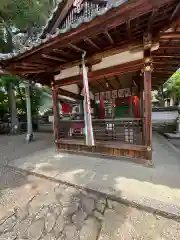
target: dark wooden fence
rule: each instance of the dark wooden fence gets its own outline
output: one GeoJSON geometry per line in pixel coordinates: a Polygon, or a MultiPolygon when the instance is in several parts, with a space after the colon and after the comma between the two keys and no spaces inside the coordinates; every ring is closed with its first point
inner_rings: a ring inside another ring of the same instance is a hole
{"type": "MultiPolygon", "coordinates": [[[[142,144],[142,119],[127,119],[113,120],[107,119],[109,120],[93,120],[93,128],[94,136],[95,140],[104,141],[115,141],[128,143],[135,144],[142,144]]],[[[83,139],[84,137],[84,120],[73,120],[69,121],[67,120],[61,120],[60,123],[60,134],[61,138],[77,139],[78,138],[83,139]]]]}

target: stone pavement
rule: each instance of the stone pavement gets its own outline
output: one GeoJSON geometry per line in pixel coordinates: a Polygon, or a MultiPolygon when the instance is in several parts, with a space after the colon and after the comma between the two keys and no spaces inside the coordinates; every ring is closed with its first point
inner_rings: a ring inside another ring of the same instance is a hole
{"type": "MultiPolygon", "coordinates": [[[[23,157],[13,160],[11,156],[7,161],[9,166],[28,171],[29,172],[44,176],[75,185],[98,191],[117,198],[129,203],[147,208],[178,218],[180,217],[180,157],[168,143],[168,141],[158,134],[154,133],[153,136],[153,158],[154,168],[148,168],[126,161],[126,159],[116,160],[85,156],[60,152],[56,153],[53,146],[33,153],[29,156],[23,157]]],[[[6,166],[6,160],[3,164],[3,159],[0,160],[1,164],[6,166]]],[[[8,151],[3,155],[8,155],[8,151]]]]}
{"type": "Polygon", "coordinates": [[[78,240],[167,240],[176,240],[180,239],[180,223],[170,219],[167,219],[158,215],[143,211],[111,200],[105,195],[87,190],[84,190],[63,184],[30,175],[21,170],[15,170],[8,167],[4,167],[0,179],[0,240],[78,240]]]}

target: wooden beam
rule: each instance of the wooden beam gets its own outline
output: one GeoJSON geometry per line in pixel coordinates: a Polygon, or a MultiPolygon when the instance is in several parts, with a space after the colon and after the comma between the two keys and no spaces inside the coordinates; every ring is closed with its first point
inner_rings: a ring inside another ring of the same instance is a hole
{"type": "MultiPolygon", "coordinates": [[[[138,60],[127,63],[125,63],[107,68],[106,69],[102,69],[88,73],[88,78],[89,82],[104,78],[105,77],[109,77],[126,73],[127,72],[135,72],[140,70],[143,64],[143,61],[141,60],[138,60]]],[[[81,76],[79,75],[71,77],[65,79],[57,80],[56,81],[56,85],[58,86],[62,86],[77,83],[81,81],[81,76]]]]}
{"type": "Polygon", "coordinates": [[[102,91],[106,91],[107,90],[105,86],[97,80],[95,81],[97,82],[99,86],[102,91]]]}
{"type": "Polygon", "coordinates": [[[162,38],[165,39],[175,38],[180,39],[180,32],[167,32],[160,34],[160,36],[161,40],[162,38]]]}
{"type": "Polygon", "coordinates": [[[158,70],[154,72],[157,73],[161,73],[169,75],[169,74],[172,75],[176,70],[174,72],[172,71],[158,70]]]}
{"type": "Polygon", "coordinates": [[[52,95],[53,111],[54,120],[53,122],[54,136],[54,140],[56,141],[60,139],[60,125],[59,116],[58,101],[58,93],[54,86],[55,86],[54,76],[52,76],[53,78],[51,83],[52,91],[52,95]]]}
{"type": "Polygon", "coordinates": [[[176,45],[173,45],[169,46],[160,46],[160,49],[180,49],[180,46],[176,45]]]}
{"type": "Polygon", "coordinates": [[[115,76],[117,83],[118,81],[118,84],[121,88],[121,82],[118,76],[117,75],[115,76]]]}
{"type": "Polygon", "coordinates": [[[84,99],[83,96],[73,93],[64,89],[58,88],[57,89],[58,93],[61,95],[67,96],[68,97],[73,98],[77,100],[83,100],[84,99]]]}
{"type": "Polygon", "coordinates": [[[107,29],[104,33],[105,36],[109,43],[112,45],[114,44],[114,40],[113,39],[107,29]]]}
{"type": "Polygon", "coordinates": [[[51,60],[59,62],[66,62],[68,61],[62,58],[52,56],[44,54],[42,54],[41,57],[45,59],[51,60]]]}
{"type": "Polygon", "coordinates": [[[83,40],[87,43],[93,47],[98,50],[100,50],[100,49],[90,38],[84,37],[83,40]]]}
{"type": "Polygon", "coordinates": [[[44,67],[45,68],[48,66],[43,64],[45,63],[38,63],[40,64],[36,63],[31,63],[25,62],[21,62],[21,66],[27,67],[25,66],[29,67],[40,68],[44,67]]]}
{"type": "Polygon", "coordinates": [[[39,70],[37,69],[32,70],[34,69],[30,70],[22,69],[11,69],[11,72],[15,74],[26,74],[30,75],[28,74],[41,73],[46,72],[46,70],[44,69],[39,70]]]}
{"type": "Polygon", "coordinates": [[[71,43],[68,43],[68,46],[77,52],[82,52],[80,53],[84,52],[84,50],[71,43]]]}
{"type": "Polygon", "coordinates": [[[175,58],[179,59],[180,57],[180,55],[163,55],[165,56],[161,55],[153,55],[153,58],[175,58]]]}
{"type": "Polygon", "coordinates": [[[157,66],[159,67],[155,66],[154,69],[155,73],[157,71],[172,72],[170,71],[175,72],[177,68],[177,67],[172,68],[168,67],[164,68],[163,66],[157,66]]]}
{"type": "Polygon", "coordinates": [[[53,52],[61,55],[69,60],[70,59],[71,59],[72,54],[64,51],[60,49],[53,49],[53,52]]]}
{"type": "Polygon", "coordinates": [[[166,65],[164,66],[171,65],[179,65],[180,63],[179,61],[172,61],[168,60],[170,61],[163,61],[165,62],[161,61],[153,61],[153,64],[162,65],[166,65]]]}
{"type": "Polygon", "coordinates": [[[151,98],[152,100],[151,91],[151,87],[152,89],[151,82],[151,71],[146,71],[145,69],[144,74],[144,122],[143,120],[144,128],[144,135],[145,145],[150,148],[149,151],[149,152],[153,151],[151,150],[152,144],[152,121],[151,117],[152,113],[152,107],[151,98]]]}

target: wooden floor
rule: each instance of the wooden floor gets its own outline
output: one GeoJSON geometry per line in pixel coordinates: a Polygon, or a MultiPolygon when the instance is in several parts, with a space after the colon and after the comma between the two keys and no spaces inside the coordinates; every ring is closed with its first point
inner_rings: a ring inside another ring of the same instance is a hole
{"type": "Polygon", "coordinates": [[[151,157],[147,151],[147,148],[144,146],[131,144],[127,144],[123,142],[113,141],[96,141],[95,146],[86,146],[83,139],[65,139],[65,138],[56,141],[57,148],[64,151],[73,152],[82,152],[86,153],[87,152],[94,153],[102,155],[117,157],[127,157],[133,159],[131,160],[140,159],[151,160],[151,157]]]}

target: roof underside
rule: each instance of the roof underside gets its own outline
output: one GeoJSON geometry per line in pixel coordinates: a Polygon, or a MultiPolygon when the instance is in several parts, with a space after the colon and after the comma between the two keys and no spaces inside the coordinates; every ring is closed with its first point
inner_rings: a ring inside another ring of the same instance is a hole
{"type": "MultiPolygon", "coordinates": [[[[180,52],[180,22],[178,18],[180,9],[180,5],[179,0],[165,0],[153,1],[145,0],[127,1],[123,0],[117,7],[110,8],[107,12],[101,9],[96,11],[96,18],[93,11],[91,17],[84,19],[77,19],[78,23],[73,21],[73,25],[77,27],[73,29],[67,26],[72,26],[72,18],[69,17],[73,10],[71,9],[64,20],[59,23],[58,27],[65,27],[60,34],[49,40],[39,46],[9,60],[2,61],[2,65],[6,70],[24,77],[39,81],[49,85],[52,78],[52,73],[71,66],[81,64],[82,51],[86,51],[86,61],[90,66],[102,60],[102,56],[106,56],[125,51],[132,50],[143,47],[143,36],[145,32],[151,32],[153,37],[153,41],[160,42],[160,48],[153,52],[154,71],[152,77],[154,86],[164,82],[179,68],[180,52]],[[171,32],[165,32],[169,27],[171,32]],[[86,20],[86,24],[82,22],[86,20]]],[[[134,71],[137,76],[141,67],[140,65],[138,70],[134,71]]],[[[104,83],[107,79],[103,75],[104,83]]],[[[119,77],[115,75],[114,78],[119,77]]]]}

